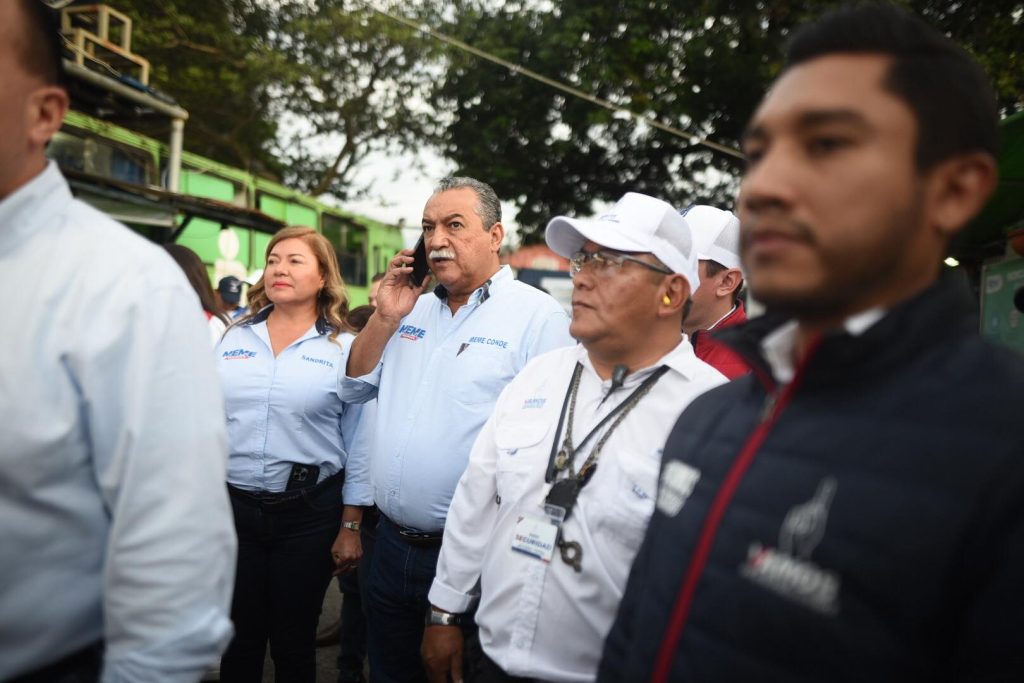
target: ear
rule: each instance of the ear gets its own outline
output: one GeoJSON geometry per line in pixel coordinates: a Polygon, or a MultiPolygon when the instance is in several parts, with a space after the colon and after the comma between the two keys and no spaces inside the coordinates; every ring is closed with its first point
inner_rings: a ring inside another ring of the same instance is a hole
{"type": "Polygon", "coordinates": [[[686,302],[690,297],[690,288],[688,282],[682,275],[676,274],[666,277],[661,287],[658,288],[658,318],[680,316],[686,302]]]}
{"type": "Polygon", "coordinates": [[[505,230],[501,222],[497,222],[489,230],[491,250],[495,253],[499,253],[505,233],[505,230]]]}
{"type": "Polygon", "coordinates": [[[719,298],[732,297],[733,293],[742,283],[743,277],[741,272],[737,269],[733,268],[720,273],[720,280],[715,292],[719,298]]]}
{"type": "Polygon", "coordinates": [[[930,214],[932,223],[940,234],[950,237],[964,227],[982,209],[996,187],[998,176],[996,162],[992,156],[982,151],[960,155],[939,163],[931,172],[930,214]]]}
{"type": "Polygon", "coordinates": [[[62,87],[49,85],[36,89],[29,98],[29,140],[33,147],[41,149],[45,147],[60,128],[69,106],[69,100],[67,92],[62,87]]]}

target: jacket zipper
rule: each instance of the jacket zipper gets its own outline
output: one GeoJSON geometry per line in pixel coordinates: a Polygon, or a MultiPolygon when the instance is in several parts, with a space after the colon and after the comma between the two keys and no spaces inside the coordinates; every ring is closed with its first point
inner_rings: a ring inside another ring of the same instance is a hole
{"type": "Polygon", "coordinates": [[[712,502],[701,530],[695,550],[682,582],[655,661],[655,667],[650,679],[651,683],[665,683],[675,658],[677,646],[683,633],[698,584],[710,555],[717,531],[727,508],[742,479],[757,453],[788,404],[803,378],[808,363],[820,345],[822,338],[818,337],[811,342],[796,371],[793,380],[779,390],[774,390],[774,382],[767,381],[768,375],[756,372],[768,390],[758,424],[747,440],[727,473],[712,502]]]}

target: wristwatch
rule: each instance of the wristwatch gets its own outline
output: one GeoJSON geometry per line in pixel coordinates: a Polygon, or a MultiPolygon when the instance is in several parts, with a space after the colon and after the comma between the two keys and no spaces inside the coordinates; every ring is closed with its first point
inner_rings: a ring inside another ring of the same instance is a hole
{"type": "Polygon", "coordinates": [[[442,610],[431,605],[427,610],[425,622],[427,626],[461,626],[464,622],[464,615],[459,613],[452,613],[442,610]]]}
{"type": "Polygon", "coordinates": [[[345,529],[348,529],[355,532],[359,532],[362,524],[358,521],[343,521],[341,526],[345,529]]]}

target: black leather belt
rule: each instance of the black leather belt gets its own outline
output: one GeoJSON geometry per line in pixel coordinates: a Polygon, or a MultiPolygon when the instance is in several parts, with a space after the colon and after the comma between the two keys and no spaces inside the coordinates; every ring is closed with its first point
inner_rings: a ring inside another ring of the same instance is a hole
{"type": "Polygon", "coordinates": [[[382,521],[391,525],[396,529],[400,538],[410,545],[418,547],[440,547],[443,537],[443,530],[438,532],[424,532],[400,525],[391,520],[381,512],[380,517],[382,521]]]}
{"type": "Polygon", "coordinates": [[[335,485],[339,487],[343,484],[345,471],[344,469],[313,486],[289,491],[275,492],[246,490],[228,484],[229,495],[234,499],[244,504],[258,507],[265,512],[282,512],[302,506],[308,499],[335,485]]]}

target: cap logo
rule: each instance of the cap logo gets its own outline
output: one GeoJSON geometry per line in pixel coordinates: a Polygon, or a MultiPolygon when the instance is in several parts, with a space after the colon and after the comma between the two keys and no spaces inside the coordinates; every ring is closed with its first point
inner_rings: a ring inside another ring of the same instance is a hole
{"type": "Polygon", "coordinates": [[[611,213],[601,215],[598,219],[600,221],[605,221],[609,222],[620,223],[621,221],[618,215],[619,214],[611,213]]]}

